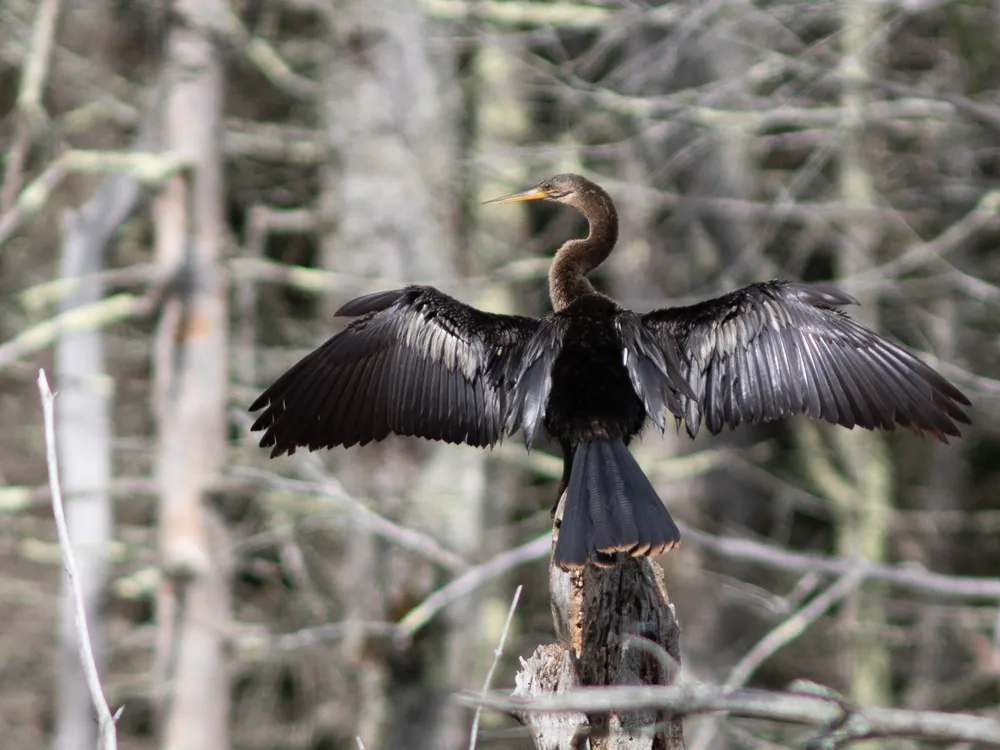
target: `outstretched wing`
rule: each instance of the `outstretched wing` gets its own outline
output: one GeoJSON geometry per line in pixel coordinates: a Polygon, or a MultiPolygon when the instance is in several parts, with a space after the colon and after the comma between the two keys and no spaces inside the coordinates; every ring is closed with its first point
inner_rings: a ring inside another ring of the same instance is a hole
{"type": "Polygon", "coordinates": [[[259,445],[272,448],[271,457],[303,447],[311,450],[342,445],[346,447],[383,439],[391,433],[483,447],[496,443],[502,437],[508,410],[506,378],[510,359],[515,358],[540,323],[536,319],[487,313],[462,303],[430,286],[411,286],[404,289],[367,295],[347,303],[336,314],[359,317],[291,368],[257,398],[249,411],[264,409],[251,428],[265,431],[259,445]]]}
{"type": "Polygon", "coordinates": [[[919,433],[929,433],[941,440],[960,435],[956,422],[970,423],[961,406],[971,405],[967,398],[945,378],[899,346],[888,341],[834,307],[858,303],[852,297],[832,287],[773,281],[751,285],[724,296],[691,306],[657,310],[642,316],[645,324],[663,346],[679,345],[686,378],[695,396],[679,395],[674,415],[685,420],[688,433],[694,438],[703,420],[712,433],[744,423],[760,423],[799,413],[848,427],[893,429],[896,424],[919,433]]]}

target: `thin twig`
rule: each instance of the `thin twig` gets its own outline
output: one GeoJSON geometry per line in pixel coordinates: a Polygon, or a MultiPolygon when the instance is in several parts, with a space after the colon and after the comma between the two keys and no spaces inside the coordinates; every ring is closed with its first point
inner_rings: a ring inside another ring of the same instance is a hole
{"type": "Polygon", "coordinates": [[[230,9],[226,14],[226,22],[220,27],[211,30],[223,32],[229,42],[239,49],[249,62],[277,88],[290,95],[307,100],[316,97],[319,93],[319,85],[314,81],[295,72],[268,41],[251,33],[245,27],[237,14],[230,9]]]}
{"type": "Polygon", "coordinates": [[[45,321],[24,330],[8,341],[0,343],[0,370],[19,359],[53,344],[57,338],[67,332],[77,332],[101,327],[123,320],[148,315],[153,308],[154,298],[150,296],[140,296],[124,293],[101,299],[95,303],[69,310],[58,314],[45,321]]]}
{"type": "Polygon", "coordinates": [[[372,510],[363,502],[353,497],[333,478],[325,478],[321,483],[287,478],[268,472],[248,467],[238,467],[233,472],[235,476],[278,489],[330,499],[348,511],[352,521],[401,547],[418,553],[430,560],[454,572],[466,571],[469,565],[463,558],[447,548],[429,534],[397,524],[372,510]]]}
{"type": "Polygon", "coordinates": [[[422,628],[445,607],[483,585],[515,567],[544,557],[551,549],[551,532],[548,532],[515,548],[499,554],[487,561],[471,568],[460,576],[434,592],[406,614],[398,623],[399,636],[407,638],[411,637],[422,628]]]}
{"type": "Polygon", "coordinates": [[[802,635],[808,627],[816,621],[826,612],[850,593],[855,590],[863,577],[863,573],[861,567],[856,567],[845,574],[824,592],[773,629],[750,650],[731,671],[729,676],[723,686],[724,690],[734,690],[744,685],[758,667],[770,656],[802,635]]]}
{"type": "MultiPolygon", "coordinates": [[[[671,6],[661,6],[650,9],[642,8],[633,13],[609,4],[585,4],[563,1],[542,3],[505,0],[483,0],[478,11],[484,21],[500,26],[532,26],[586,29],[604,28],[617,16],[626,16],[652,26],[667,27],[673,26],[682,18],[682,14],[671,6]]],[[[468,5],[462,0],[421,0],[420,5],[422,11],[429,17],[444,20],[467,19],[468,5]]]]}
{"type": "Polygon", "coordinates": [[[187,161],[180,156],[170,153],[151,153],[89,150],[70,150],[64,152],[47,166],[43,173],[22,190],[11,208],[0,215],[0,246],[4,245],[16,232],[24,221],[45,206],[54,190],[68,173],[118,173],[127,174],[142,183],[157,184],[167,179],[188,166],[187,161]]]}
{"type": "MultiPolygon", "coordinates": [[[[494,652],[494,659],[486,676],[481,694],[484,698],[487,694],[494,674],[499,662],[517,604],[523,589],[523,585],[518,585],[513,597],[500,637],[497,647],[494,652]]],[[[469,750],[475,750],[478,734],[479,725],[483,707],[479,706],[476,710],[470,736],[469,750]]]]}
{"type": "Polygon", "coordinates": [[[66,573],[73,594],[76,626],[79,639],[79,651],[90,694],[99,720],[100,749],[105,750],[116,750],[117,743],[115,723],[122,709],[112,716],[104,694],[91,644],[83,596],[64,512],[59,479],[55,437],[54,396],[50,388],[44,369],[40,369],[37,381],[43,409],[47,464],[52,497],[52,506],[60,545],[64,559],[66,573]]]}
{"type": "MultiPolygon", "coordinates": [[[[814,571],[833,574],[844,574],[856,567],[856,562],[846,558],[830,557],[796,552],[743,538],[730,538],[713,535],[679,522],[683,543],[692,544],[729,559],[759,564],[769,568],[793,572],[814,571]]],[[[1000,578],[988,577],[952,576],[933,572],[916,563],[907,563],[892,565],[863,563],[863,573],[866,580],[884,581],[902,589],[953,601],[958,600],[993,602],[1000,601],[1000,578]]]]}
{"type": "Polygon", "coordinates": [[[61,8],[61,0],[43,0],[39,5],[33,29],[31,43],[23,69],[17,101],[18,116],[11,148],[8,154],[0,196],[0,211],[5,212],[11,208],[20,189],[23,168],[34,132],[44,120],[45,115],[41,105],[42,94],[47,76],[56,27],[61,8]]]}
{"type": "Polygon", "coordinates": [[[969,240],[985,229],[996,226],[1000,210],[1000,191],[992,190],[983,194],[975,206],[961,218],[950,225],[933,239],[914,245],[901,255],[879,266],[875,266],[859,272],[855,275],[840,277],[838,284],[848,289],[857,282],[880,282],[891,281],[906,273],[911,272],[926,264],[940,260],[957,249],[968,245],[969,240]]]}
{"type": "Polygon", "coordinates": [[[162,277],[162,270],[152,263],[139,263],[129,266],[82,274],[71,278],[57,278],[44,281],[26,288],[18,293],[19,300],[28,312],[39,312],[49,305],[58,303],[67,297],[76,294],[81,287],[87,284],[97,284],[102,286],[119,288],[130,287],[146,288],[162,277]]]}
{"type": "MultiPolygon", "coordinates": [[[[773,654],[799,637],[811,625],[833,606],[855,590],[863,577],[862,568],[855,567],[844,575],[825,591],[773,629],[752,648],[744,656],[731,671],[721,689],[731,691],[744,686],[756,669],[773,654]]],[[[693,750],[710,747],[719,728],[719,718],[715,718],[705,723],[692,744],[693,750]]]]}

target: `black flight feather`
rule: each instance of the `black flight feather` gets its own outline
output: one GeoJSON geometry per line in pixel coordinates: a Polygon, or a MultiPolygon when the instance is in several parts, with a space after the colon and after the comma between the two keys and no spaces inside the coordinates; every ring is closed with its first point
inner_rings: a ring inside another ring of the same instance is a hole
{"type": "Polygon", "coordinates": [[[970,421],[963,408],[971,403],[956,387],[908,352],[835,309],[857,301],[833,287],[774,281],[752,285],[704,303],[654,311],[643,316],[643,322],[663,346],[680,346],[681,367],[696,396],[681,395],[676,416],[684,418],[689,435],[696,436],[703,421],[709,432],[718,433],[722,427],[769,421],[797,412],[847,427],[891,429],[898,425],[919,433],[928,433],[943,441],[959,433],[957,424],[970,421]]]}

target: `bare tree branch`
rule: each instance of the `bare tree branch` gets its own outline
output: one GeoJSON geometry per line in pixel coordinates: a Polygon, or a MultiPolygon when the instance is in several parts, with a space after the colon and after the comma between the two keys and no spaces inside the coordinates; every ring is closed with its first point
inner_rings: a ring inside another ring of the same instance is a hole
{"type": "Polygon", "coordinates": [[[964,245],[969,239],[982,230],[996,225],[1000,216],[1000,191],[990,191],[983,194],[973,209],[932,240],[915,245],[898,257],[886,263],[860,272],[854,275],[842,277],[838,282],[846,287],[857,281],[863,282],[882,281],[895,278],[930,262],[939,261],[954,250],[964,245]]]}
{"type": "Polygon", "coordinates": [[[22,190],[13,206],[0,216],[0,248],[13,236],[25,219],[37,212],[46,204],[52,192],[68,173],[96,173],[119,172],[127,173],[140,182],[153,184],[161,182],[187,167],[188,163],[183,157],[169,153],[152,153],[70,150],[63,153],[48,166],[40,176],[22,190]]]}
{"type": "MultiPolygon", "coordinates": [[[[494,658],[486,676],[481,695],[486,696],[492,681],[494,673],[501,657],[513,616],[522,592],[523,587],[519,585],[515,591],[500,637],[497,647],[494,652],[494,658]]],[[[470,735],[469,750],[475,750],[478,737],[478,731],[482,708],[478,707],[476,711],[470,735]]]]}
{"type": "Polygon", "coordinates": [[[0,191],[0,212],[6,213],[11,207],[20,188],[22,171],[34,132],[42,123],[45,117],[41,102],[56,28],[61,9],[61,0],[42,0],[39,4],[35,20],[30,47],[23,69],[17,100],[18,119],[5,167],[3,181],[0,191]]]}
{"type": "Polygon", "coordinates": [[[350,496],[334,479],[330,478],[321,483],[285,478],[272,473],[241,466],[234,471],[236,475],[279,489],[331,499],[350,513],[352,521],[404,548],[418,553],[447,569],[458,572],[468,569],[468,563],[428,534],[396,524],[368,508],[364,503],[350,496]]]}
{"type": "MultiPolygon", "coordinates": [[[[588,29],[601,29],[618,16],[630,16],[634,21],[636,15],[611,5],[583,5],[572,2],[560,2],[540,3],[517,1],[482,0],[477,10],[483,20],[498,25],[520,26],[525,25],[588,29]]],[[[468,13],[468,5],[462,0],[420,0],[421,9],[430,17],[444,20],[465,19],[468,13]]],[[[674,24],[682,17],[678,11],[668,6],[663,6],[641,12],[643,22],[656,26],[669,26],[674,24]]]]}
{"type": "MultiPolygon", "coordinates": [[[[862,578],[860,569],[856,567],[844,575],[824,592],[785,620],[763,638],[734,666],[722,687],[723,691],[731,691],[744,686],[754,672],[765,660],[803,634],[809,626],[814,623],[833,606],[855,591],[862,578]]],[[[703,725],[691,746],[693,750],[710,747],[720,724],[716,719],[703,725]]]]}
{"type": "Polygon", "coordinates": [[[103,692],[90,640],[83,595],[64,513],[60,486],[56,448],[54,405],[55,398],[50,388],[44,370],[40,368],[37,382],[43,408],[46,448],[46,459],[52,496],[52,506],[66,573],[72,589],[75,606],[80,655],[96,713],[99,718],[99,733],[101,750],[116,750],[117,742],[115,722],[122,709],[112,715],[103,692]]]}
{"type": "Polygon", "coordinates": [[[536,712],[576,711],[591,713],[659,709],[686,716],[723,711],[733,716],[825,727],[824,735],[834,741],[833,748],[850,741],[889,737],[956,742],[978,742],[990,747],[1000,747],[1000,721],[976,715],[886,708],[852,709],[838,696],[823,689],[798,692],[777,692],[745,688],[731,691],[708,685],[681,684],[668,686],[594,688],[555,695],[526,699],[495,695],[484,697],[478,694],[460,693],[455,699],[463,705],[517,713],[536,712]]]}
{"type": "Polygon", "coordinates": [[[407,613],[398,623],[399,635],[407,637],[412,637],[446,606],[501,575],[518,566],[544,557],[551,550],[551,534],[547,533],[512,549],[501,553],[487,561],[471,568],[460,576],[431,594],[422,602],[407,613]]]}
{"type": "Polygon", "coordinates": [[[219,30],[223,32],[227,40],[242,52],[250,63],[255,67],[274,85],[281,90],[298,98],[313,100],[319,92],[319,84],[295,72],[268,41],[249,32],[243,25],[238,15],[228,8],[224,12],[226,16],[225,23],[221,24],[219,30]]]}
{"type": "Polygon", "coordinates": [[[65,331],[79,331],[105,326],[118,321],[149,314],[153,307],[153,298],[148,296],[139,297],[131,294],[117,294],[92,304],[66,311],[25,330],[6,342],[0,344],[0,370],[16,360],[49,346],[65,331]]]}
{"type": "MultiPolygon", "coordinates": [[[[792,572],[815,571],[844,576],[858,564],[851,560],[794,552],[747,539],[731,538],[716,536],[683,524],[678,524],[681,528],[684,542],[697,545],[729,559],[759,564],[770,568],[792,572]]],[[[864,578],[887,582],[902,589],[948,600],[965,600],[987,602],[1000,601],[1000,578],[951,576],[932,572],[913,564],[889,565],[875,565],[865,564],[862,569],[864,578]]]]}

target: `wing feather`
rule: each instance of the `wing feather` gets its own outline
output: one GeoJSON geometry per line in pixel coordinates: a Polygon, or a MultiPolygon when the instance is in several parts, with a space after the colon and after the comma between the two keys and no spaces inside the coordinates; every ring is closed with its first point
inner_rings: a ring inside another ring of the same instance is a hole
{"type": "Polygon", "coordinates": [[[774,413],[779,418],[788,415],[791,411],[792,396],[790,392],[794,382],[791,376],[791,370],[786,352],[782,347],[776,345],[776,337],[770,331],[760,337],[761,345],[759,349],[759,356],[768,364],[768,381],[771,398],[765,406],[765,413],[774,413]]]}
{"type": "Polygon", "coordinates": [[[478,446],[489,446],[502,439],[513,384],[509,376],[524,347],[541,325],[537,319],[481,312],[431,287],[416,286],[368,295],[346,303],[337,315],[360,316],[276,380],[250,407],[251,411],[263,410],[251,428],[264,431],[260,445],[272,448],[271,456],[294,452],[297,447],[318,448],[359,444],[380,440],[392,433],[478,446]]]}
{"type": "Polygon", "coordinates": [[[872,424],[872,419],[863,400],[857,397],[855,381],[848,373],[844,365],[845,360],[841,351],[833,349],[825,339],[817,338],[816,343],[819,357],[825,364],[832,385],[832,389],[837,400],[837,406],[839,414],[839,424],[850,429],[857,424],[863,426],[872,424]]]}
{"type": "Polygon", "coordinates": [[[542,426],[552,385],[552,367],[561,350],[563,337],[565,333],[565,321],[548,317],[538,328],[524,347],[520,360],[510,368],[507,378],[511,385],[509,397],[509,412],[505,422],[506,433],[512,434],[518,429],[522,429],[526,448],[530,449],[538,430],[542,426]]]}
{"type": "Polygon", "coordinates": [[[964,408],[971,403],[953,384],[901,347],[885,339],[835,308],[857,301],[835,288],[774,281],[751,285],[730,294],[697,305],[656,310],[641,317],[660,347],[680,352],[680,367],[691,392],[678,394],[673,413],[685,421],[688,434],[695,437],[703,423],[712,434],[727,426],[770,421],[796,412],[848,427],[893,429],[897,425],[947,441],[947,437],[960,435],[958,423],[970,423],[964,408]]]}

